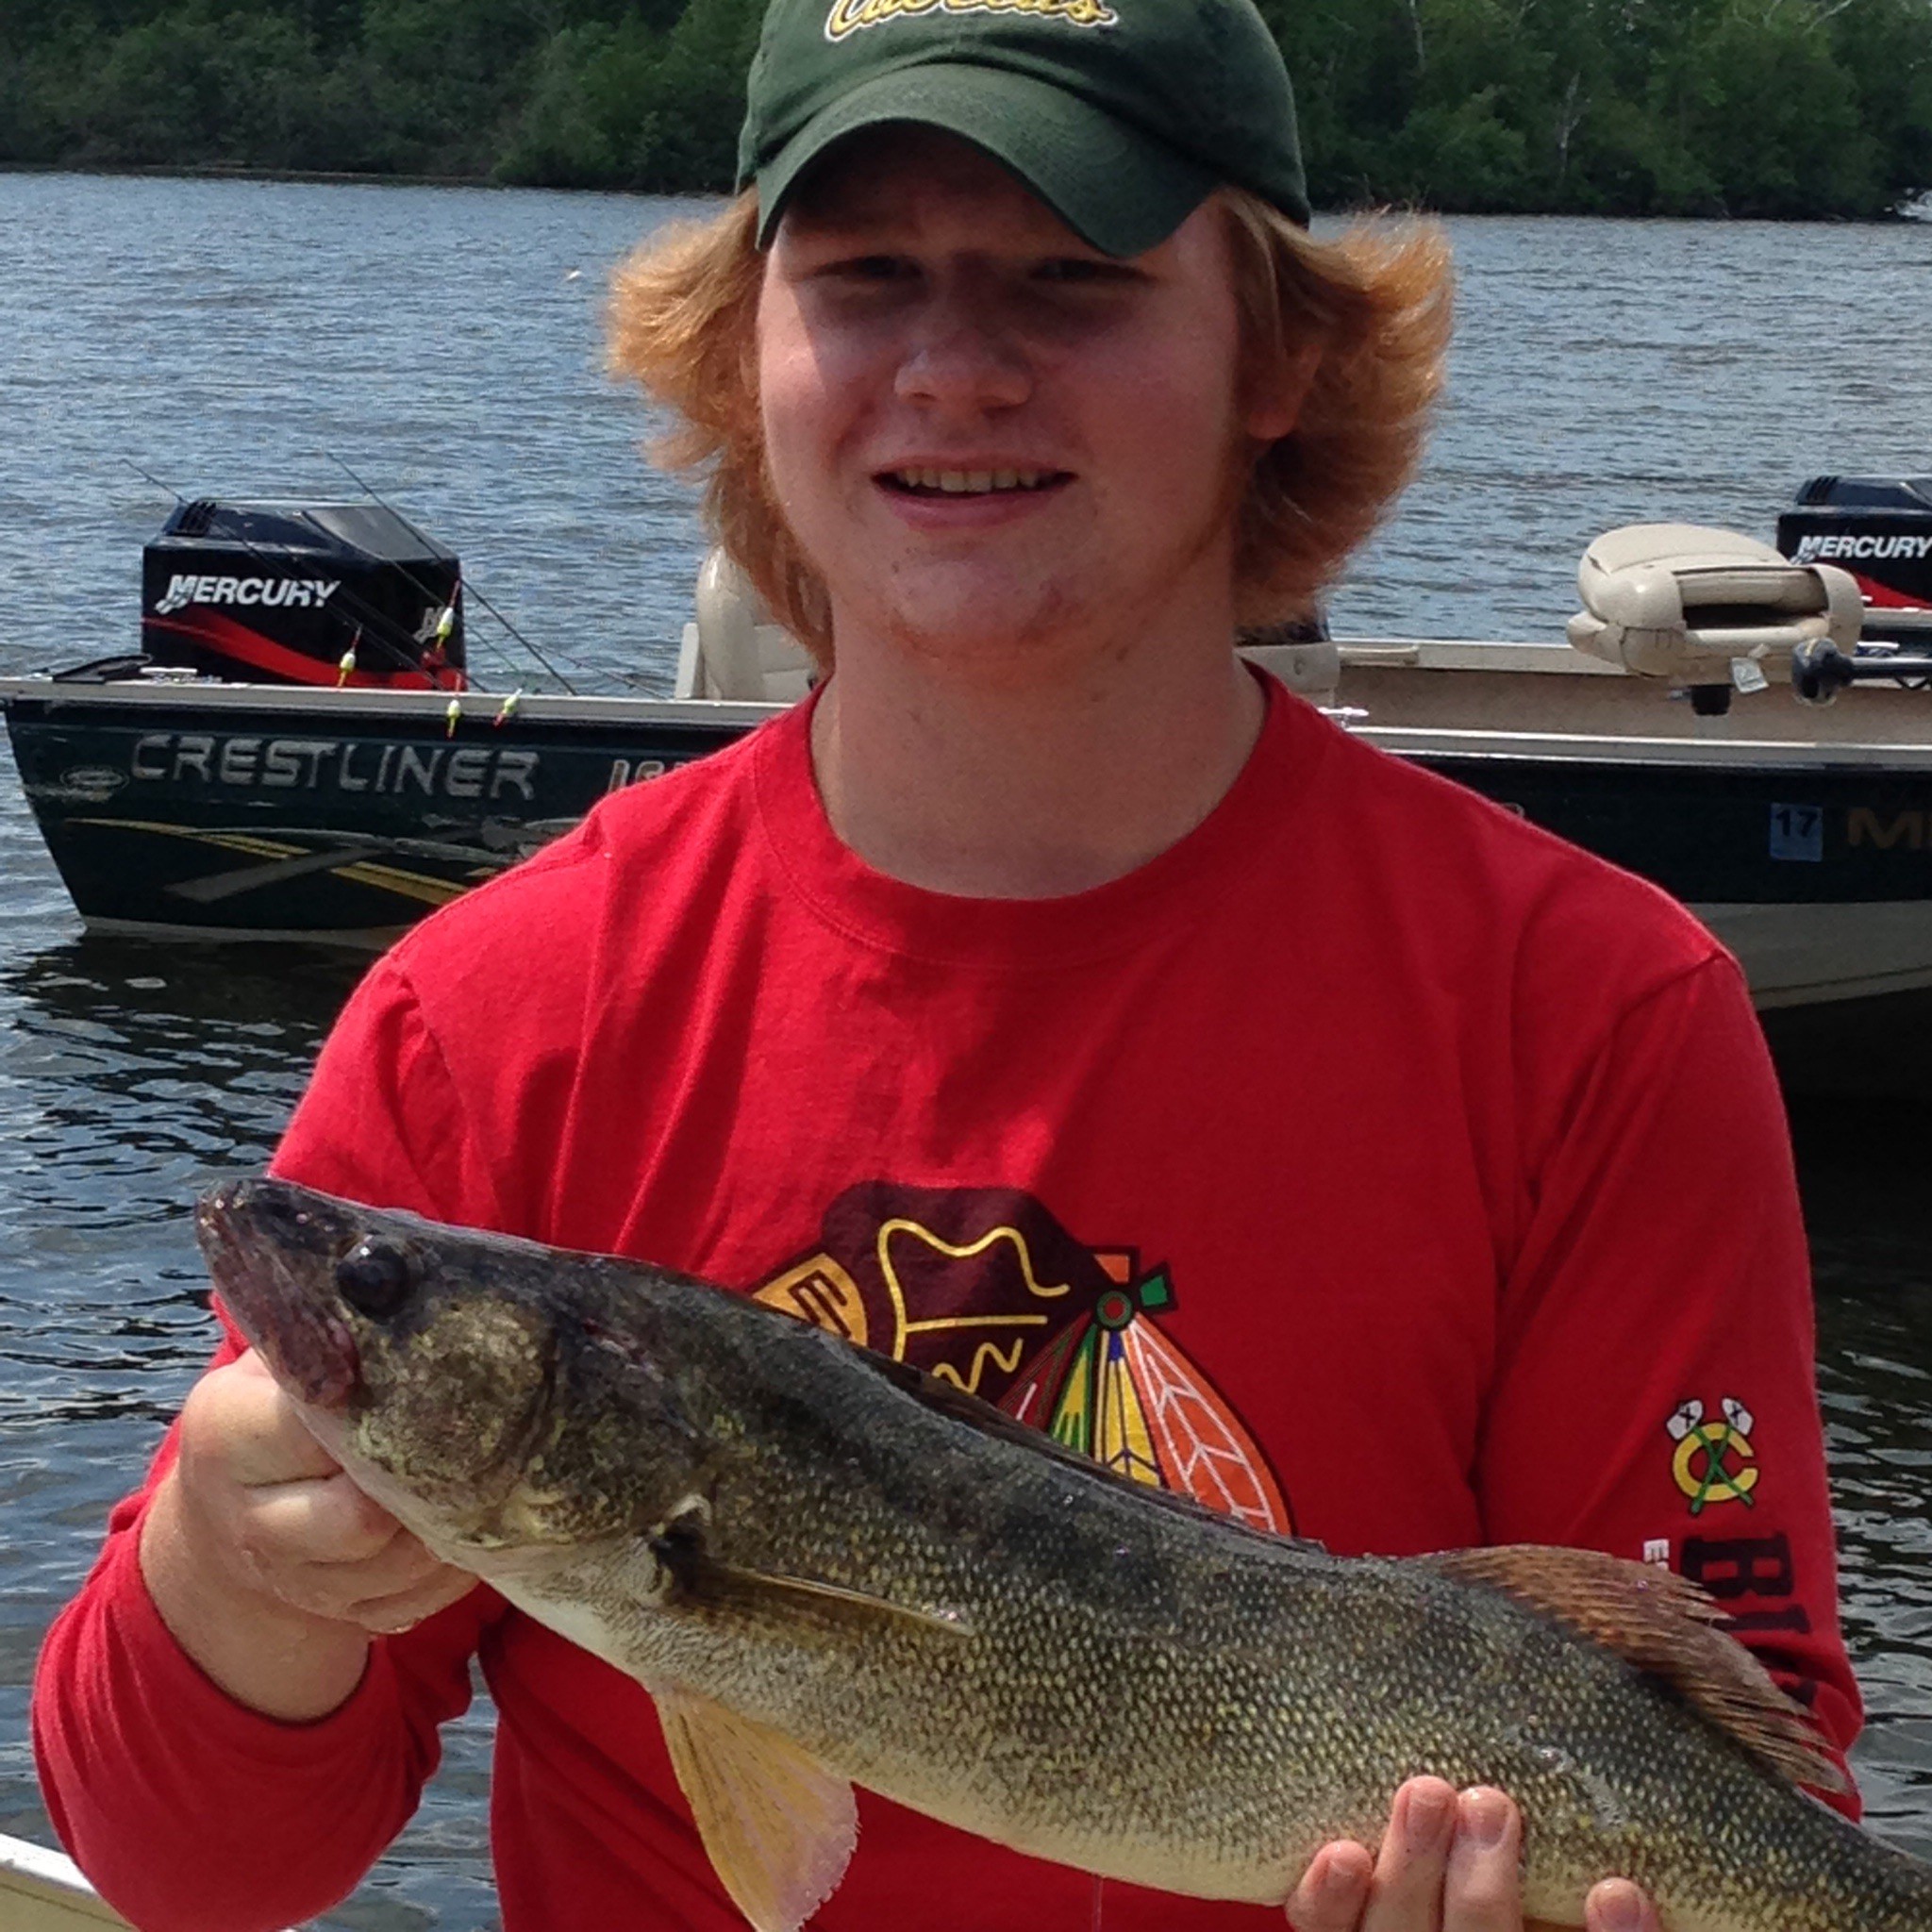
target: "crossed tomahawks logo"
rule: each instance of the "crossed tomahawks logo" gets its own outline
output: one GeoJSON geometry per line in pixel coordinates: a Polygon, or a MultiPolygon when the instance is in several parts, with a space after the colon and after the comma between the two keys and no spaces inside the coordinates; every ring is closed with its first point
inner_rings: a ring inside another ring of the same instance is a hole
{"type": "Polygon", "coordinates": [[[1690,1514],[1699,1516],[1707,1507],[1735,1501],[1755,1508],[1752,1494],[1761,1475],[1750,1438],[1756,1422],[1751,1410],[1734,1397],[1724,1396],[1720,1404],[1724,1420],[1707,1420],[1705,1404],[1695,1397],[1681,1403],[1665,1424],[1675,1444],[1671,1469],[1677,1487],[1690,1499],[1690,1514]]]}

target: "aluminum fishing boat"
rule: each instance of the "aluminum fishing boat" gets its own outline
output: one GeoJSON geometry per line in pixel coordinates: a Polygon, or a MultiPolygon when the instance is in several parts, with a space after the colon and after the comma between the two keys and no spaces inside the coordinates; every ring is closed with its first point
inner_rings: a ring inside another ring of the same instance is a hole
{"type": "MultiPolygon", "coordinates": [[[[423,915],[537,849],[613,789],[649,780],[726,743],[806,691],[810,667],[715,558],[705,566],[671,696],[484,692],[467,681],[458,560],[384,507],[200,504],[178,510],[146,557],[142,655],[0,683],[0,694],[25,792],[83,923],[95,931],[176,940],[290,940],[379,947],[423,915]]],[[[1724,532],[1668,525],[1612,532],[1590,549],[1578,576],[1584,608],[1562,643],[1253,638],[1247,655],[1374,744],[1437,771],[1660,885],[1690,905],[1740,957],[1788,1080],[1848,1091],[1932,1090],[1932,486],[1826,478],[1779,528],[1783,551],[1724,532]]]]}

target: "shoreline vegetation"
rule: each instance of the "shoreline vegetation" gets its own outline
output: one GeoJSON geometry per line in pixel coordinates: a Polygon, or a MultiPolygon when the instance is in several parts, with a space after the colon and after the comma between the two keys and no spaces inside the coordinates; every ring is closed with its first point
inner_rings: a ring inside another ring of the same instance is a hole
{"type": "MultiPolygon", "coordinates": [[[[1258,0],[1295,76],[1314,202],[1328,209],[1393,204],[1441,211],[1874,219],[1898,212],[1932,188],[1932,0],[1258,0]]],[[[745,68],[756,44],[762,0],[8,0],[0,51],[0,166],[696,192],[729,191],[745,68]]]]}

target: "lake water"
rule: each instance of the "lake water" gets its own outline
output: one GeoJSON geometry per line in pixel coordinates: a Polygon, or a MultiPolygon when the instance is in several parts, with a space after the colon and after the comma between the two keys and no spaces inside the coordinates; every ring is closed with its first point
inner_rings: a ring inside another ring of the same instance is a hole
{"type": "MultiPolygon", "coordinates": [[[[641,233],[692,205],[534,192],[0,175],[0,671],[15,672],[134,646],[141,544],[182,494],[354,495],[337,457],[463,556],[467,577],[588,688],[666,688],[701,544],[688,493],[640,459],[648,415],[601,375],[596,313],[608,270],[641,233]]],[[[1932,224],[1874,228],[1490,219],[1450,223],[1464,277],[1451,398],[1425,473],[1335,601],[1343,632],[1554,638],[1573,606],[1574,561],[1592,535],[1629,520],[1708,521],[1769,537],[1778,506],[1813,472],[1932,472],[1932,352],[1918,323],[1932,267],[1932,224]]],[[[263,1159],[356,968],[320,955],[86,941],[0,759],[0,1831],[46,1839],[25,1740],[25,1692],[39,1638],[91,1560],[105,1510],[142,1464],[209,1344],[188,1209],[205,1181],[263,1159]]],[[[1932,1857],[1932,1213],[1923,1107],[1894,1119],[1818,1110],[1796,1122],[1820,1289],[1821,1370],[1843,1546],[1849,1630],[1873,1718],[1856,1760],[1878,1830],[1932,1857]]],[[[443,1774],[397,1852],[325,1925],[367,1932],[478,1932],[494,1922],[486,1841],[487,1713],[454,1731],[443,1774]]],[[[472,658],[488,682],[530,681],[477,617],[472,658]]]]}

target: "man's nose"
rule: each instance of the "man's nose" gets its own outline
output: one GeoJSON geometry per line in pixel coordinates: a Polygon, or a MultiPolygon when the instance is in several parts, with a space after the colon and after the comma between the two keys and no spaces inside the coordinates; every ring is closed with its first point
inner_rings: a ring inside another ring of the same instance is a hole
{"type": "Polygon", "coordinates": [[[964,284],[935,291],[912,320],[894,388],[899,399],[973,414],[1010,408],[1025,400],[1033,385],[1029,364],[992,291],[964,284]]]}

